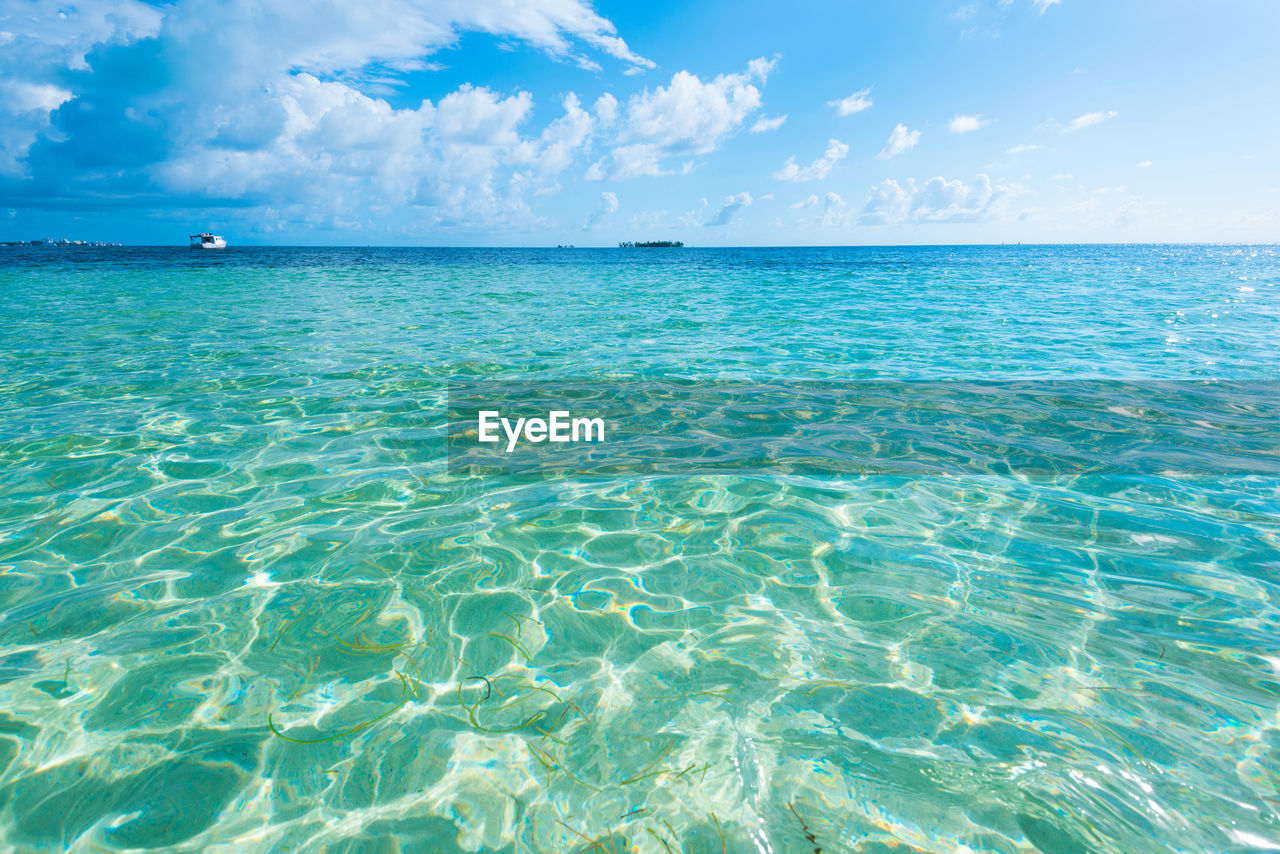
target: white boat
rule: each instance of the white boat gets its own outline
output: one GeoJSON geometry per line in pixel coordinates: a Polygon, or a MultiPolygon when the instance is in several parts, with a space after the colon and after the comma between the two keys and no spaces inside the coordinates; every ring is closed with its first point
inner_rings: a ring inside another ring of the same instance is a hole
{"type": "Polygon", "coordinates": [[[190,248],[215,249],[226,248],[227,244],[223,237],[209,233],[203,233],[199,234],[194,234],[189,236],[190,244],[190,248]]]}

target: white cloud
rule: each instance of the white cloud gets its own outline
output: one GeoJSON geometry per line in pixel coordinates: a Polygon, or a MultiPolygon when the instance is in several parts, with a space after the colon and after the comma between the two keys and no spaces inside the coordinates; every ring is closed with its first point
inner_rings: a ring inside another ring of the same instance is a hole
{"type": "Polygon", "coordinates": [[[830,228],[842,227],[850,225],[850,213],[847,203],[836,192],[829,192],[825,195],[823,215],[819,223],[820,226],[830,228]]]}
{"type": "Polygon", "coordinates": [[[661,165],[662,155],[661,149],[653,145],[645,144],[633,144],[616,147],[612,153],[612,165],[606,173],[602,168],[604,161],[598,161],[589,171],[589,177],[603,180],[607,177],[616,180],[623,180],[643,176],[657,176],[671,174],[669,170],[664,170],[661,165]]]}
{"type": "Polygon", "coordinates": [[[399,205],[420,206],[413,220],[423,226],[480,223],[496,227],[530,218],[522,196],[556,187],[556,177],[579,157],[594,136],[617,120],[617,100],[603,95],[588,112],[571,93],[540,129],[524,132],[535,116],[532,94],[465,86],[438,99],[399,109],[381,95],[396,89],[401,73],[433,67],[432,54],[457,44],[465,32],[483,32],[517,41],[582,67],[599,67],[590,54],[613,57],[633,69],[651,68],[585,0],[440,0],[369,0],[361,4],[322,0],[307,4],[222,0],[214,10],[192,0],[153,6],[130,0],[79,0],[71,6],[49,0],[24,0],[21,14],[0,15],[0,173],[21,176],[42,137],[65,165],[69,195],[81,179],[124,181],[122,195],[144,190],[196,203],[201,197],[260,205],[269,199],[274,208],[321,206],[349,218],[399,205]],[[95,50],[133,45],[153,38],[143,61],[163,56],[163,72],[143,86],[113,70],[133,65],[97,63],[95,50]],[[75,166],[78,151],[127,159],[90,171],[75,166]],[[54,110],[74,121],[75,133],[55,136],[49,121],[54,110]]]}
{"type": "Polygon", "coordinates": [[[590,230],[600,228],[607,224],[610,218],[619,209],[619,203],[617,195],[610,191],[601,192],[601,199],[596,209],[583,225],[583,230],[590,230]]]}
{"type": "Polygon", "coordinates": [[[941,222],[972,221],[983,215],[996,194],[987,175],[979,174],[972,188],[958,179],[949,181],[941,177],[933,178],[914,194],[911,207],[913,220],[922,221],[941,222]]]}
{"type": "Polygon", "coordinates": [[[357,5],[339,0],[317,0],[307,4],[285,3],[262,4],[253,0],[226,0],[212,15],[199,0],[179,0],[165,16],[166,36],[197,51],[227,83],[239,83],[268,68],[278,71],[300,70],[318,74],[339,73],[361,77],[372,67],[401,71],[424,68],[429,55],[456,44],[463,33],[475,31],[510,37],[585,67],[599,67],[576,49],[578,41],[636,67],[653,68],[653,62],[634,54],[616,34],[615,26],[580,0],[527,0],[518,4],[494,0],[469,0],[465,2],[422,2],[418,0],[369,0],[357,5]]]}
{"type": "Polygon", "coordinates": [[[709,207],[709,201],[705,197],[699,199],[696,207],[686,212],[675,220],[677,227],[684,229],[695,228],[707,225],[707,211],[709,207]]]}
{"type": "Polygon", "coordinates": [[[47,114],[72,98],[70,91],[51,84],[35,84],[18,81],[0,80],[0,90],[3,94],[2,101],[10,113],[19,114],[32,112],[47,114]]]}
{"type": "Polygon", "coordinates": [[[373,0],[357,6],[338,0],[319,0],[306,4],[275,3],[264,6],[250,0],[235,0],[213,16],[200,14],[205,4],[184,0],[183,17],[202,20],[200,28],[235,30],[248,19],[259,22],[253,31],[262,46],[297,52],[292,64],[313,71],[311,66],[351,68],[372,58],[401,67],[420,68],[424,54],[456,44],[462,32],[473,31],[509,36],[588,68],[599,67],[573,48],[575,39],[635,67],[653,68],[654,62],[634,54],[616,34],[616,27],[579,0],[526,0],[518,4],[492,0],[469,0],[465,2],[422,2],[418,0],[373,0]]]}
{"type": "Polygon", "coordinates": [[[899,123],[892,132],[883,150],[877,155],[877,159],[889,159],[912,149],[917,145],[921,135],[919,130],[909,131],[905,125],[899,123]]]}
{"type": "Polygon", "coordinates": [[[1137,163],[1136,166],[1138,168],[1149,168],[1153,166],[1153,162],[1149,160],[1145,160],[1137,163]]]}
{"type": "Polygon", "coordinates": [[[507,95],[468,84],[438,100],[410,109],[394,109],[383,99],[363,95],[346,84],[301,73],[272,88],[270,105],[280,113],[277,125],[261,144],[229,146],[207,137],[151,170],[156,183],[175,195],[214,195],[280,207],[318,207],[352,216],[397,206],[418,207],[414,220],[421,225],[521,227],[532,219],[523,195],[555,191],[558,175],[573,162],[590,137],[594,121],[572,94],[564,96],[561,115],[530,137],[520,133],[533,111],[533,97],[525,91],[507,95]]]}
{"type": "Polygon", "coordinates": [[[1040,149],[1041,146],[1034,144],[1019,144],[1007,149],[1006,154],[1015,155],[1040,149]]]}
{"type": "Polygon", "coordinates": [[[87,56],[98,44],[127,45],[159,33],[163,13],[137,0],[86,0],[65,6],[46,0],[6,6],[0,16],[0,128],[0,175],[23,176],[26,171],[25,159],[32,145],[51,128],[51,113],[76,95],[61,80],[67,71],[89,71],[87,56]]]}
{"type": "Polygon", "coordinates": [[[30,148],[49,127],[51,113],[74,96],[70,91],[48,83],[32,83],[0,79],[0,175],[24,175],[24,160],[30,148]]]}
{"type": "Polygon", "coordinates": [[[754,200],[749,192],[744,191],[727,197],[724,204],[715,215],[705,223],[709,226],[721,226],[728,225],[733,219],[735,215],[743,209],[750,206],[754,200]]]}
{"type": "Polygon", "coordinates": [[[821,210],[815,215],[798,220],[796,224],[800,229],[817,228],[843,228],[853,224],[852,212],[849,206],[840,195],[834,192],[828,192],[820,199],[815,195],[806,200],[805,208],[814,208],[821,200],[821,210]]]}
{"type": "Polygon", "coordinates": [[[800,210],[812,207],[818,203],[819,198],[816,194],[812,194],[808,197],[790,206],[794,210],[800,210]]]}
{"type": "Polygon", "coordinates": [[[598,98],[593,107],[593,111],[599,123],[603,125],[609,125],[616,121],[618,114],[618,101],[611,93],[605,93],[598,98]]]}
{"type": "Polygon", "coordinates": [[[761,93],[755,84],[763,85],[775,62],[761,58],[750,61],[746,72],[718,75],[707,83],[688,71],[676,72],[668,86],[645,91],[629,98],[608,169],[601,162],[599,171],[615,179],[664,174],[663,161],[671,157],[706,154],[716,149],[729,136],[738,130],[762,105],[761,93]]]}
{"type": "Polygon", "coordinates": [[[953,118],[949,125],[950,132],[954,134],[960,134],[974,132],[990,124],[990,120],[983,120],[980,115],[958,115],[953,118]]]}
{"type": "Polygon", "coordinates": [[[863,207],[859,221],[864,224],[885,224],[904,221],[907,217],[910,209],[911,194],[896,181],[891,179],[886,179],[871,189],[866,202],[863,207]]]}
{"type": "Polygon", "coordinates": [[[542,133],[538,144],[527,146],[527,156],[539,174],[549,176],[558,175],[569,167],[591,134],[594,124],[591,115],[581,108],[577,96],[571,92],[563,98],[564,115],[547,126],[542,133]]]}
{"type": "Polygon", "coordinates": [[[871,90],[867,88],[854,93],[844,98],[828,102],[828,106],[834,107],[839,116],[848,116],[865,110],[873,106],[873,102],[869,96],[871,90]]]}
{"type": "Polygon", "coordinates": [[[828,146],[823,155],[808,166],[801,167],[796,164],[794,156],[790,157],[779,171],[773,173],[773,177],[778,180],[802,181],[819,180],[826,178],[831,172],[839,161],[847,155],[850,147],[846,144],[834,138],[829,140],[828,146]]]}
{"type": "MultiPolygon", "coordinates": [[[[515,127],[527,116],[533,105],[532,95],[522,91],[505,99],[486,88],[464,84],[458,89],[439,100],[432,127],[440,139],[456,145],[495,146],[512,146],[520,140],[515,127]]],[[[351,127],[339,127],[335,124],[327,129],[338,134],[353,133],[360,142],[368,141],[367,128],[351,127]]],[[[319,84],[325,88],[334,88],[338,97],[348,101],[355,100],[353,90],[338,91],[335,87],[342,84],[319,84]]],[[[566,101],[566,107],[581,114],[576,97],[570,96],[566,101]]],[[[375,111],[382,112],[384,101],[370,101],[375,111]]],[[[426,110],[429,102],[424,102],[419,112],[426,110]]]]}
{"type": "Polygon", "coordinates": [[[23,76],[22,72],[35,73],[48,68],[81,71],[89,71],[87,56],[99,44],[128,44],[159,34],[164,12],[136,0],[79,0],[74,4],[63,4],[49,0],[30,0],[22,3],[6,3],[0,22],[4,30],[0,42],[6,48],[0,55],[0,65],[7,76],[23,76]]]}
{"type": "Polygon", "coordinates": [[[1074,119],[1070,122],[1062,130],[1063,133],[1069,133],[1100,124],[1109,119],[1113,118],[1118,114],[1114,111],[1097,111],[1082,115],[1074,119]]]}
{"type": "Polygon", "coordinates": [[[755,134],[774,130],[782,126],[788,118],[786,114],[772,118],[766,118],[762,117],[757,120],[750,129],[750,133],[755,134]]]}
{"type": "MultiPolygon", "coordinates": [[[[1033,5],[1042,15],[1050,7],[1058,4],[1062,0],[1032,0],[1033,5]]],[[[1004,7],[1011,6],[1014,0],[998,0],[999,6],[1004,7]]]]}
{"type": "Polygon", "coordinates": [[[622,135],[622,141],[636,141],[656,146],[666,151],[704,154],[712,150],[730,133],[740,127],[748,115],[761,106],[761,96],[753,81],[764,83],[774,63],[755,59],[747,72],[739,74],[720,74],[706,84],[689,71],[676,72],[668,87],[659,87],[652,92],[647,90],[631,98],[627,107],[626,127],[622,135]]]}
{"type": "Polygon", "coordinates": [[[979,174],[971,187],[960,181],[936,177],[918,187],[913,179],[904,186],[895,180],[887,179],[871,189],[858,221],[864,224],[971,222],[988,218],[1001,200],[1014,189],[1003,185],[993,185],[987,175],[979,174]]]}

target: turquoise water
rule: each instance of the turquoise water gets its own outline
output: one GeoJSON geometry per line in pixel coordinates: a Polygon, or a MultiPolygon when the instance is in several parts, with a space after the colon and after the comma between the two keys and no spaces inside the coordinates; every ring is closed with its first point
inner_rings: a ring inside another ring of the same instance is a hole
{"type": "Polygon", "coordinates": [[[1280,847],[1280,483],[1269,425],[1280,395],[1280,248],[1153,246],[750,250],[485,250],[233,249],[1,250],[0,288],[0,839],[13,850],[660,852],[1258,851],[1280,847]],[[656,381],[808,418],[818,438],[733,456],[743,433],[710,429],[683,448],[716,450],[715,465],[664,465],[673,451],[634,429],[589,464],[519,468],[450,463],[450,383],[551,397],[574,383],[626,410],[656,381]],[[1000,438],[1018,464],[995,469],[982,414],[992,408],[987,382],[1026,393],[1000,399],[1002,423],[1037,427],[1000,438]],[[829,419],[832,391],[868,388],[876,405],[829,419]],[[1055,438],[1067,436],[1107,470],[1057,466],[1055,438]],[[1177,428],[1143,458],[1126,455],[1144,429],[1173,420],[1177,428]],[[965,416],[917,418],[920,388],[965,416]],[[946,469],[917,472],[889,465],[930,452],[946,469]]]}

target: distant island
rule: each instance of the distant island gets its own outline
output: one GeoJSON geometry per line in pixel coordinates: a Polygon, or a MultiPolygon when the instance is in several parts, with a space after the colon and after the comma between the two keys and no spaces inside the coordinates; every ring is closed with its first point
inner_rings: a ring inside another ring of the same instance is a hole
{"type": "Polygon", "coordinates": [[[643,242],[621,242],[618,244],[619,248],[681,248],[685,245],[680,241],[645,241],[643,242]]]}
{"type": "Polygon", "coordinates": [[[64,247],[68,246],[87,247],[119,247],[120,243],[80,240],[46,238],[26,241],[0,241],[0,245],[5,246],[49,246],[64,247]]]}

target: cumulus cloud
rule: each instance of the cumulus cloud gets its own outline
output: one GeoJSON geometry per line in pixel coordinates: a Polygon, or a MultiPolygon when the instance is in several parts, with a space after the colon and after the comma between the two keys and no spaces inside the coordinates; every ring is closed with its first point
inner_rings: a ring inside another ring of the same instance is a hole
{"type": "Polygon", "coordinates": [[[634,69],[651,68],[585,0],[426,2],[419,0],[373,0],[359,5],[330,0],[306,4],[224,0],[214,10],[190,0],[154,6],[130,0],[79,0],[71,6],[44,0],[23,0],[21,12],[0,18],[0,191],[36,205],[43,199],[149,197],[167,204],[322,204],[331,209],[382,209],[391,204],[431,208],[418,222],[451,224],[526,216],[522,194],[556,187],[555,178],[581,156],[598,130],[617,122],[619,107],[613,96],[602,96],[588,111],[572,93],[537,113],[542,129],[526,130],[536,116],[532,93],[464,86],[433,101],[397,107],[385,98],[405,72],[432,68],[432,54],[457,44],[465,32],[485,32],[531,46],[556,59],[594,69],[604,57],[634,69]]]}
{"type": "Polygon", "coordinates": [[[584,115],[575,97],[565,97],[564,114],[537,137],[525,138],[519,130],[534,106],[528,91],[507,95],[467,84],[436,102],[424,101],[415,109],[394,109],[384,100],[362,94],[345,84],[304,73],[292,76],[272,90],[272,103],[281,111],[280,125],[262,145],[229,145],[212,138],[188,145],[152,170],[157,182],[171,193],[232,198],[254,203],[317,204],[341,208],[371,196],[380,204],[412,205],[432,209],[443,222],[499,221],[524,212],[520,191],[537,178],[554,175],[585,137],[584,115]]]}
{"type": "Polygon", "coordinates": [[[617,212],[619,205],[618,197],[614,192],[606,191],[601,193],[601,199],[595,210],[584,224],[583,230],[591,230],[600,228],[607,224],[613,214],[617,212]]]}
{"type": "Polygon", "coordinates": [[[831,172],[839,161],[848,154],[849,146],[834,138],[829,140],[828,147],[822,156],[807,166],[801,167],[796,164],[794,156],[790,157],[779,171],[773,173],[773,177],[778,180],[801,181],[820,180],[826,178],[831,172]]]}
{"type": "Polygon", "coordinates": [[[911,196],[896,180],[886,179],[871,189],[861,212],[860,222],[864,224],[885,224],[904,221],[909,213],[911,196]]]}
{"type": "Polygon", "coordinates": [[[971,186],[961,181],[936,177],[919,186],[913,179],[904,186],[895,180],[887,179],[871,189],[859,217],[862,224],[973,222],[990,217],[998,202],[1008,195],[1011,188],[1001,185],[993,185],[987,175],[979,174],[971,186]]]}
{"type": "Polygon", "coordinates": [[[610,93],[605,93],[598,98],[593,106],[593,112],[598,122],[602,125],[610,125],[616,121],[618,114],[618,102],[615,96],[610,93]]]}
{"type": "Polygon", "coordinates": [[[981,114],[977,115],[956,115],[949,124],[950,133],[957,134],[970,133],[978,130],[990,124],[990,120],[982,119],[981,114]]]}
{"type": "Polygon", "coordinates": [[[31,146],[50,125],[50,117],[53,111],[73,97],[70,91],[48,83],[32,83],[0,79],[0,174],[24,175],[24,159],[31,146]]]}
{"type": "Polygon", "coordinates": [[[843,116],[852,115],[870,108],[874,104],[869,95],[871,90],[867,88],[854,93],[844,98],[828,102],[828,106],[834,107],[838,115],[843,116]]]}
{"type": "Polygon", "coordinates": [[[518,157],[530,163],[538,174],[549,176],[558,175],[569,167],[593,131],[594,123],[590,114],[582,108],[576,95],[570,92],[562,101],[564,114],[547,126],[541,134],[537,143],[529,142],[523,143],[518,157]]]}
{"type": "Polygon", "coordinates": [[[1063,133],[1069,133],[1100,124],[1105,121],[1115,117],[1118,114],[1114,111],[1097,111],[1082,115],[1074,119],[1061,129],[1063,133]]]}
{"type": "Polygon", "coordinates": [[[158,34],[163,17],[159,10],[135,0],[88,0],[66,7],[47,1],[0,7],[0,47],[0,176],[22,176],[28,174],[25,160],[30,149],[41,136],[52,130],[51,114],[76,95],[66,87],[65,78],[90,70],[87,56],[98,44],[128,45],[158,34]]]}
{"type": "Polygon", "coordinates": [[[877,159],[890,159],[914,148],[920,139],[921,132],[917,130],[911,131],[904,125],[899,123],[892,132],[883,150],[877,155],[877,159]]]}
{"type": "Polygon", "coordinates": [[[782,126],[788,118],[786,114],[772,118],[766,118],[762,117],[757,120],[750,129],[750,133],[754,134],[774,130],[782,126]]]}
{"type": "Polygon", "coordinates": [[[822,216],[817,224],[822,227],[829,228],[844,227],[850,225],[850,213],[849,206],[841,196],[834,192],[825,193],[822,216]]]}
{"type": "Polygon", "coordinates": [[[584,180],[595,182],[604,181],[608,176],[604,168],[605,162],[603,158],[592,163],[583,174],[584,180]]]}
{"type": "Polygon", "coordinates": [[[792,210],[801,210],[810,208],[817,204],[820,198],[815,194],[812,194],[805,199],[804,199],[791,205],[792,210]]]}
{"type": "Polygon", "coordinates": [[[628,100],[615,145],[607,162],[601,160],[590,176],[624,179],[647,175],[667,174],[663,164],[667,158],[706,154],[716,149],[728,137],[739,130],[762,105],[762,95],[756,84],[764,85],[775,61],[760,58],[751,61],[744,72],[718,75],[707,82],[687,71],[676,72],[668,85],[636,94],[628,100]]]}
{"type": "Polygon", "coordinates": [[[45,0],[27,0],[27,2],[7,2],[0,7],[0,69],[5,80],[20,85],[41,84],[54,73],[90,71],[89,54],[99,45],[130,45],[159,34],[164,18],[160,10],[136,0],[79,0],[74,4],[61,4],[45,0]]]}
{"type": "Polygon", "coordinates": [[[1037,150],[1042,146],[1035,144],[1017,144],[1006,150],[1006,154],[1014,155],[1037,150]]]}
{"type": "Polygon", "coordinates": [[[728,225],[739,212],[752,204],[754,200],[749,192],[744,191],[727,197],[722,207],[705,223],[709,226],[721,226],[728,225]]]}
{"type": "Polygon", "coordinates": [[[942,222],[973,221],[982,217],[998,194],[985,174],[979,174],[972,187],[959,180],[947,180],[941,177],[932,178],[912,196],[911,215],[916,221],[942,222]]]}

